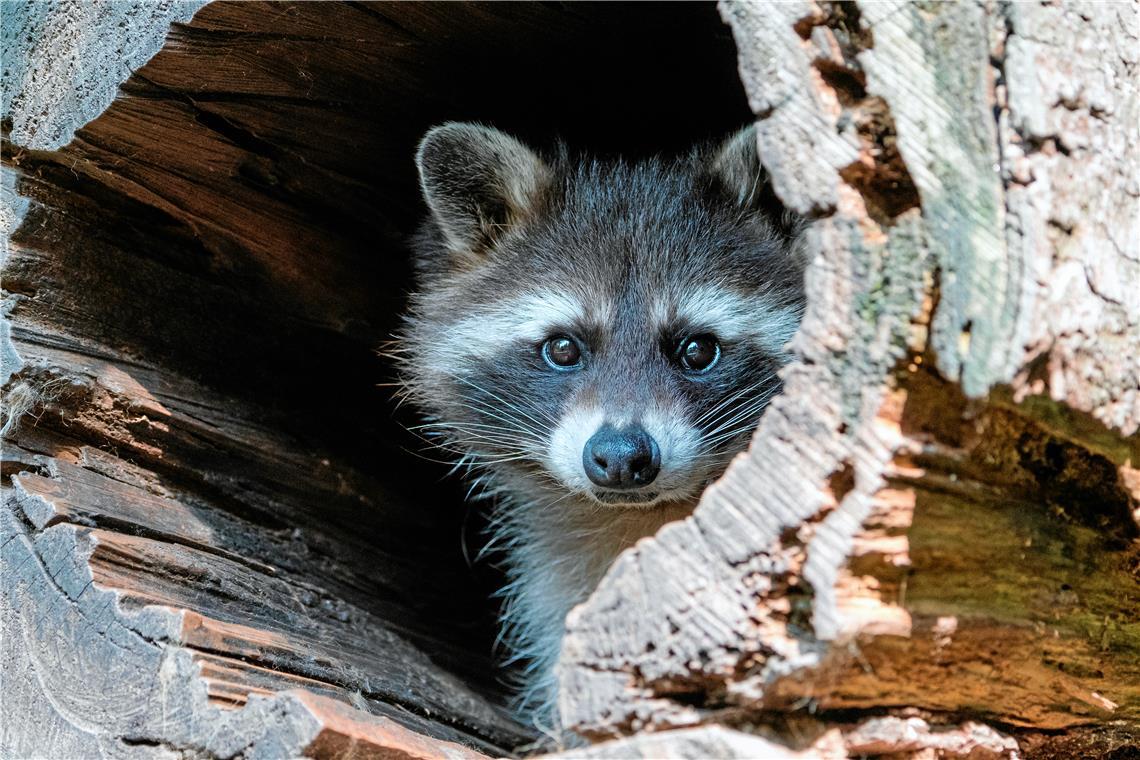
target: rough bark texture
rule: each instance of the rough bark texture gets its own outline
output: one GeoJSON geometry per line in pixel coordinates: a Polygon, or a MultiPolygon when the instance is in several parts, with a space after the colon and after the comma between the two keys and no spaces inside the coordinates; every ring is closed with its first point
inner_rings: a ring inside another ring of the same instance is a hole
{"type": "MultiPolygon", "coordinates": [[[[200,3],[4,4],[4,220],[16,229],[4,263],[3,379],[9,427],[3,457],[2,755],[210,757],[474,757],[533,740],[498,707],[481,596],[458,552],[458,495],[424,488],[439,472],[409,463],[376,382],[385,376],[372,351],[391,328],[408,282],[402,243],[420,213],[410,158],[418,134],[442,118],[483,119],[526,137],[558,133],[600,151],[675,150],[738,120],[736,75],[702,41],[728,32],[690,6],[510,4],[210,4],[183,25],[200,3]]],[[[622,557],[591,601],[572,614],[563,657],[563,723],[597,744],[572,753],[587,757],[1124,756],[1140,739],[1140,471],[1140,270],[1135,4],[725,3],[765,163],[784,202],[813,217],[809,308],[786,384],[753,442],[693,515],[622,557]]]]}
{"type": "Polygon", "coordinates": [[[137,366],[122,367],[22,340],[16,331],[24,381],[44,372],[62,391],[41,408],[38,425],[20,428],[5,445],[5,467],[17,471],[5,493],[3,641],[4,655],[4,754],[11,756],[81,756],[96,746],[103,755],[129,754],[131,746],[185,748],[225,758],[238,753],[268,757],[297,754],[330,728],[289,695],[269,695],[298,687],[357,705],[361,734],[369,735],[369,715],[386,716],[425,734],[492,749],[521,742],[523,734],[479,692],[426,657],[425,650],[444,662],[455,645],[434,637],[406,589],[430,590],[415,567],[400,567],[410,554],[379,543],[377,534],[409,541],[417,528],[400,518],[393,502],[371,504],[383,532],[366,528],[356,503],[362,494],[384,492],[337,466],[315,474],[305,457],[288,454],[295,445],[223,412],[226,403],[193,386],[167,387],[137,366]],[[368,571],[351,557],[372,556],[368,571]],[[319,518],[307,508],[313,501],[323,506],[319,518]],[[86,441],[117,448],[117,456],[86,441]]]}
{"type": "Polygon", "coordinates": [[[63,0],[53,3],[8,3],[4,5],[3,68],[0,109],[11,121],[11,140],[21,146],[38,149],[57,149],[69,141],[76,130],[100,114],[115,97],[120,83],[161,49],[171,23],[188,21],[207,0],[159,0],[155,2],[83,2],[79,0],[63,0]]]}
{"type": "Polygon", "coordinates": [[[949,732],[971,717],[990,721],[1022,743],[999,741],[986,754],[1066,752],[1082,744],[1108,751],[1140,743],[1140,546],[1137,541],[1140,398],[1140,271],[1135,4],[807,3],[723,3],[721,12],[737,36],[742,76],[757,116],[761,154],[785,203],[812,216],[808,314],[794,344],[799,360],[785,371],[786,393],[771,405],[749,449],[707,493],[693,518],[666,528],[622,557],[590,600],[571,614],[560,666],[564,724],[592,739],[715,722],[769,726],[784,744],[805,748],[828,726],[840,727],[844,740],[811,756],[920,752],[926,746],[885,736],[871,742],[863,716],[921,717],[949,732]],[[787,728],[791,718],[815,724],[816,731],[787,728]]]}
{"type": "Polygon", "coordinates": [[[535,738],[506,715],[504,689],[492,664],[494,607],[464,559],[463,489],[404,449],[423,448],[395,424],[377,348],[392,332],[411,284],[405,243],[423,214],[412,159],[419,136],[444,119],[486,120],[538,143],[560,133],[577,146],[611,152],[677,150],[750,118],[736,75],[731,35],[711,6],[566,6],[552,4],[4,2],[4,203],[5,239],[2,353],[5,425],[0,755],[274,757],[294,755],[412,757],[506,752],[535,738]],[[685,60],[657,61],[655,50],[685,45],[685,60]],[[667,96],[685,82],[701,82],[682,103],[667,96]]]}
{"type": "MultiPolygon", "coordinates": [[[[495,755],[533,738],[505,715],[489,658],[491,632],[482,617],[484,590],[473,584],[458,550],[459,512],[432,503],[415,479],[437,477],[405,461],[386,470],[403,440],[382,427],[388,413],[374,350],[394,321],[407,264],[387,265],[368,244],[400,238],[389,217],[415,207],[415,190],[388,204],[376,197],[371,171],[343,143],[383,130],[366,107],[372,54],[413,71],[447,19],[428,9],[235,5],[212,7],[173,33],[164,51],[132,78],[111,108],[89,124],[127,75],[161,44],[171,18],[188,19],[193,6],[78,4],[5,6],[5,165],[20,172],[19,191],[28,199],[6,218],[19,227],[5,261],[4,408],[17,424],[4,443],[3,755],[177,755],[282,757],[296,754],[410,756],[464,755],[454,741],[495,755]],[[392,720],[425,736],[414,753],[392,720]],[[291,64],[311,54],[317,73],[291,64]],[[313,693],[356,706],[347,713],[313,693]]],[[[474,8],[467,17],[489,34],[520,23],[474,8]]]]}

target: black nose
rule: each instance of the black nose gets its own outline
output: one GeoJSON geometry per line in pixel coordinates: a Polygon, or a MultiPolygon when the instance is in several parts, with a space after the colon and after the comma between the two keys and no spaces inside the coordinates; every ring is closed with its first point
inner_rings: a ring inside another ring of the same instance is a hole
{"type": "Polygon", "coordinates": [[[606,424],[588,440],[583,451],[583,463],[586,474],[594,484],[610,489],[625,490],[640,488],[654,481],[660,469],[660,452],[657,444],[649,434],[638,425],[619,430],[606,424]]]}

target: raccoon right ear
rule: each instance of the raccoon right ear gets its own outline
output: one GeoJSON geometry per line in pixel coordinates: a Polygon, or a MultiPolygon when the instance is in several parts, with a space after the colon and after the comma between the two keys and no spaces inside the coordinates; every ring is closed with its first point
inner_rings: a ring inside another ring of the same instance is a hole
{"type": "Polygon", "coordinates": [[[451,122],[430,129],[421,142],[416,157],[422,191],[434,219],[443,233],[448,247],[455,255],[466,256],[480,252],[490,245],[503,230],[519,222],[535,211],[551,172],[538,156],[519,141],[498,130],[469,123],[451,122]]]}
{"type": "Polygon", "coordinates": [[[760,160],[758,148],[758,138],[755,125],[748,125],[725,140],[710,153],[704,156],[706,170],[711,176],[720,193],[738,207],[764,216],[777,230],[790,239],[796,238],[803,230],[804,220],[798,215],[786,209],[776,194],[769,177],[760,160]]]}
{"type": "Polygon", "coordinates": [[[721,143],[707,159],[707,167],[722,189],[739,207],[752,207],[756,206],[765,187],[767,177],[759,159],[755,126],[750,125],[741,129],[721,143]]]}

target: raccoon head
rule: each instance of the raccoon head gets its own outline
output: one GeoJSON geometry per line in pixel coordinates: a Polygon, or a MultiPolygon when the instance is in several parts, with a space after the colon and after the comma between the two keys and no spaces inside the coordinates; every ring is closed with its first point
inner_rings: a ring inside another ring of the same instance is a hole
{"type": "Polygon", "coordinates": [[[497,486],[517,493],[620,507],[641,507],[694,499],[747,442],[765,405],[781,385],[777,373],[802,312],[802,265],[796,221],[772,213],[751,127],[720,144],[672,161],[655,159],[633,164],[568,158],[565,150],[547,161],[511,136],[475,124],[449,123],[427,132],[416,155],[422,189],[432,216],[417,239],[419,285],[405,330],[404,386],[433,420],[428,428],[442,447],[456,450],[467,464],[486,468],[497,486]]]}

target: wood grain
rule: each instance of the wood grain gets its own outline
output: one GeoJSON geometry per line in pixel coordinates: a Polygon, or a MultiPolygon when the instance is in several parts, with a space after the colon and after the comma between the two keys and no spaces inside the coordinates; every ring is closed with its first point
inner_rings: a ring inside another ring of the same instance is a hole
{"type": "Polygon", "coordinates": [[[172,30],[146,65],[169,18],[187,19],[192,5],[122,5],[90,16],[72,2],[20,20],[26,56],[5,56],[5,198],[18,222],[4,258],[4,400],[24,414],[3,445],[3,563],[4,755],[144,757],[412,757],[502,755],[534,737],[506,716],[490,662],[488,608],[460,553],[460,493],[433,483],[442,470],[415,461],[381,390],[387,372],[374,350],[394,326],[410,281],[404,241],[421,215],[411,155],[425,128],[444,119],[486,120],[541,145],[558,132],[574,146],[631,156],[680,150],[757,117],[760,152],[784,203],[812,217],[808,311],[785,382],[749,449],[708,492],[696,514],[624,554],[592,599],[572,614],[562,662],[563,724],[597,745],[571,754],[598,757],[678,755],[1054,757],[1119,754],[1140,743],[1140,586],[1136,535],[1140,516],[1140,304],[1136,164],[1135,7],[1125,6],[799,2],[720,5],[727,26],[698,4],[212,3],[172,30]],[[146,43],[119,56],[122,29],[146,43]],[[72,80],[84,82],[75,101],[56,96],[72,80]]]}
{"type": "MultiPolygon", "coordinates": [[[[667,527],[620,558],[591,599],[571,614],[561,662],[562,718],[590,740],[711,723],[773,726],[782,741],[795,747],[797,732],[780,721],[796,716],[825,729],[862,715],[919,715],[943,732],[979,716],[1049,757],[1048,731],[1064,746],[1134,747],[1140,719],[1136,494],[1136,350],[1140,313],[1132,299],[1088,283],[1136,281],[1137,239],[1115,241],[1118,213],[1138,211],[1123,168],[1137,161],[1136,145],[1126,137],[1139,99],[1127,76],[1134,55],[1117,7],[1073,8],[803,2],[763,10],[745,2],[720,5],[738,39],[742,76],[757,114],[760,152],[782,199],[817,218],[809,231],[808,313],[793,346],[800,360],[784,370],[785,394],[770,406],[750,447],[706,493],[693,518],[667,527]],[[1121,189],[1114,204],[1055,180],[1062,174],[1121,189]],[[1046,84],[1029,64],[1009,67],[1005,55],[1021,45],[1055,74],[1046,84]],[[1050,139],[1025,128],[1033,114],[1049,124],[1050,139]],[[1090,39],[1075,56],[1059,42],[1090,39]],[[1055,232],[1059,227],[1082,230],[1076,241],[1055,232]]],[[[846,747],[839,755],[919,750],[896,739],[846,747]]],[[[1003,741],[991,753],[1007,756],[1017,748],[1003,741]]]]}
{"type": "Polygon", "coordinates": [[[454,743],[497,756],[535,739],[504,712],[505,690],[494,667],[493,568],[467,566],[481,516],[466,516],[460,486],[443,478],[448,467],[416,458],[424,443],[403,431],[389,400],[390,367],[375,353],[397,324],[411,281],[406,242],[423,215],[412,157],[427,128],[447,119],[485,120],[546,148],[562,136],[576,149],[630,155],[676,150],[732,132],[751,117],[736,77],[731,35],[711,6],[696,5],[163,2],[89,8],[78,3],[18,9],[19,24],[4,24],[4,219],[20,225],[5,242],[3,326],[0,337],[6,409],[24,413],[3,447],[5,572],[3,656],[6,662],[2,754],[149,756],[461,756],[454,743]],[[419,741],[386,720],[444,743],[419,741]],[[310,701],[298,689],[353,707],[310,701]]]}

